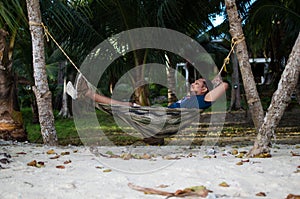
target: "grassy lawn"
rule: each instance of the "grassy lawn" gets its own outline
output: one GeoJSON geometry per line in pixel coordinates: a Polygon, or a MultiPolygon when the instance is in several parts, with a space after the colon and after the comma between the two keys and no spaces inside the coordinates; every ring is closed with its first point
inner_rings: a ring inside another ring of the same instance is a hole
{"type": "MultiPolygon", "coordinates": [[[[114,121],[113,117],[112,117],[107,114],[97,110],[96,112],[99,122],[101,125],[101,129],[109,139],[113,141],[117,145],[125,145],[137,141],[138,138],[133,137],[129,136],[125,133],[118,127],[114,121]]],[[[60,146],[61,145],[81,145],[82,143],[78,134],[73,118],[63,118],[55,117],[55,125],[60,146]]],[[[25,128],[27,132],[28,136],[28,141],[34,143],[43,143],[42,137],[40,131],[40,124],[32,124],[32,112],[30,108],[23,108],[22,112],[25,128]]],[[[55,116],[57,116],[59,112],[54,112],[55,116]]]]}

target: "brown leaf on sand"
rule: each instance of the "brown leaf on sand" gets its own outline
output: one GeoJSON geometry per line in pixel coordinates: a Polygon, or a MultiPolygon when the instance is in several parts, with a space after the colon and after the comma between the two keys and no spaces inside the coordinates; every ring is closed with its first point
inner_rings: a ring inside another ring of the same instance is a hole
{"type": "Polygon", "coordinates": [[[28,163],[27,162],[27,166],[36,166],[37,162],[38,161],[34,160],[28,163]]]}
{"type": "Polygon", "coordinates": [[[26,155],[26,152],[18,152],[15,154],[22,155],[26,155]]]}
{"type": "Polygon", "coordinates": [[[291,152],[292,156],[300,156],[300,154],[296,153],[292,151],[291,152]]]}
{"type": "Polygon", "coordinates": [[[30,166],[40,168],[45,166],[45,163],[41,161],[38,161],[38,162],[35,160],[32,161],[28,163],[27,162],[27,166],[30,166]]]}
{"type": "Polygon", "coordinates": [[[229,187],[229,185],[225,182],[223,182],[219,184],[219,186],[224,187],[229,187]]]}
{"type": "Polygon", "coordinates": [[[256,196],[260,196],[265,197],[267,195],[263,192],[260,192],[256,194],[256,196]]]}
{"type": "Polygon", "coordinates": [[[61,156],[60,155],[56,155],[52,157],[49,158],[52,159],[57,159],[61,156]]]}
{"type": "Polygon", "coordinates": [[[63,163],[65,164],[69,164],[73,161],[70,160],[68,160],[63,163]]]}
{"type": "Polygon", "coordinates": [[[300,195],[289,194],[286,198],[287,199],[300,199],[300,195]]]}
{"type": "Polygon", "coordinates": [[[56,168],[61,169],[65,169],[65,166],[63,165],[57,165],[56,168]]]}
{"type": "Polygon", "coordinates": [[[182,197],[191,196],[202,197],[206,197],[210,191],[211,190],[207,190],[204,186],[197,186],[189,188],[186,188],[182,190],[180,189],[174,192],[160,191],[162,190],[150,188],[138,186],[131,183],[129,183],[128,186],[133,189],[139,191],[143,192],[146,194],[153,194],[158,195],[167,196],[167,198],[174,197],[182,197]]]}
{"type": "Polygon", "coordinates": [[[55,154],[55,152],[52,148],[51,150],[49,150],[46,152],[48,155],[53,154],[55,154]]]}
{"type": "Polygon", "coordinates": [[[66,151],[67,152],[61,152],[61,155],[70,155],[70,152],[66,151]]]}
{"type": "Polygon", "coordinates": [[[262,154],[255,155],[254,158],[270,158],[273,156],[269,153],[260,153],[262,154]]]}

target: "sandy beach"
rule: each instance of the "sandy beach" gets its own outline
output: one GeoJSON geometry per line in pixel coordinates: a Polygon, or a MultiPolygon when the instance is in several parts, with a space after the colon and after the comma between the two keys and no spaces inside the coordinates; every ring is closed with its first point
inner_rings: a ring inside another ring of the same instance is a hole
{"type": "MultiPolygon", "coordinates": [[[[174,193],[179,190],[197,186],[203,186],[210,192],[202,198],[262,198],[280,199],[287,198],[288,194],[300,195],[300,145],[275,145],[271,152],[272,157],[266,158],[245,158],[242,154],[250,150],[251,146],[231,146],[217,147],[201,146],[197,147],[183,146],[158,146],[96,147],[75,146],[53,147],[23,143],[1,141],[0,150],[1,167],[0,172],[0,199],[21,198],[39,199],[46,198],[110,198],[114,199],[121,198],[164,198],[168,196],[153,194],[146,194],[142,191],[135,190],[132,186],[137,186],[174,193]]],[[[186,196],[186,198],[201,198],[201,196],[186,196]]]]}

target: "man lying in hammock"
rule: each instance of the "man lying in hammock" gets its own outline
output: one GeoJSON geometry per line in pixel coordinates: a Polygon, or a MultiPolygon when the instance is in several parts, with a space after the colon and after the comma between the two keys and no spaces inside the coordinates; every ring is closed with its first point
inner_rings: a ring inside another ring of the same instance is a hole
{"type": "MultiPolygon", "coordinates": [[[[213,89],[209,90],[208,82],[203,78],[198,79],[193,83],[191,84],[190,91],[191,95],[184,98],[172,104],[167,108],[194,108],[205,109],[210,107],[214,101],[215,101],[225,93],[229,86],[227,82],[222,81],[222,79],[218,76],[211,81],[215,85],[213,89]]],[[[78,90],[82,93],[83,89],[85,94],[82,95],[90,98],[96,102],[104,104],[120,105],[131,106],[139,106],[138,104],[127,102],[118,101],[102,95],[97,94],[90,89],[86,89],[88,88],[87,84],[83,78],[79,76],[77,85],[80,85],[81,89],[77,87],[77,92],[78,90]]],[[[70,92],[67,93],[70,95],[70,92]]]]}

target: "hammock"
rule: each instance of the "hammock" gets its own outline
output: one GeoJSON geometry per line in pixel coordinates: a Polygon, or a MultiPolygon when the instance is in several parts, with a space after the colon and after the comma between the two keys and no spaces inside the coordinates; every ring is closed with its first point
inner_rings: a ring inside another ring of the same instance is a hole
{"type": "Polygon", "coordinates": [[[200,109],[189,109],[181,108],[173,109],[175,108],[157,107],[150,107],[146,106],[140,107],[133,107],[114,105],[98,104],[97,108],[119,119],[129,126],[135,129],[141,133],[144,138],[152,137],[159,138],[163,138],[168,137],[177,133],[190,126],[196,119],[200,117],[200,113],[204,111],[200,109]]]}
{"type": "MultiPolygon", "coordinates": [[[[152,137],[157,138],[163,138],[168,137],[182,131],[184,129],[189,126],[200,118],[200,114],[204,111],[201,109],[173,108],[161,107],[137,106],[132,106],[114,105],[97,103],[96,108],[113,116],[121,120],[122,122],[138,131],[144,138],[148,138],[152,137]]],[[[71,82],[68,82],[67,87],[67,92],[73,99],[77,99],[77,92],[71,82]]]]}

